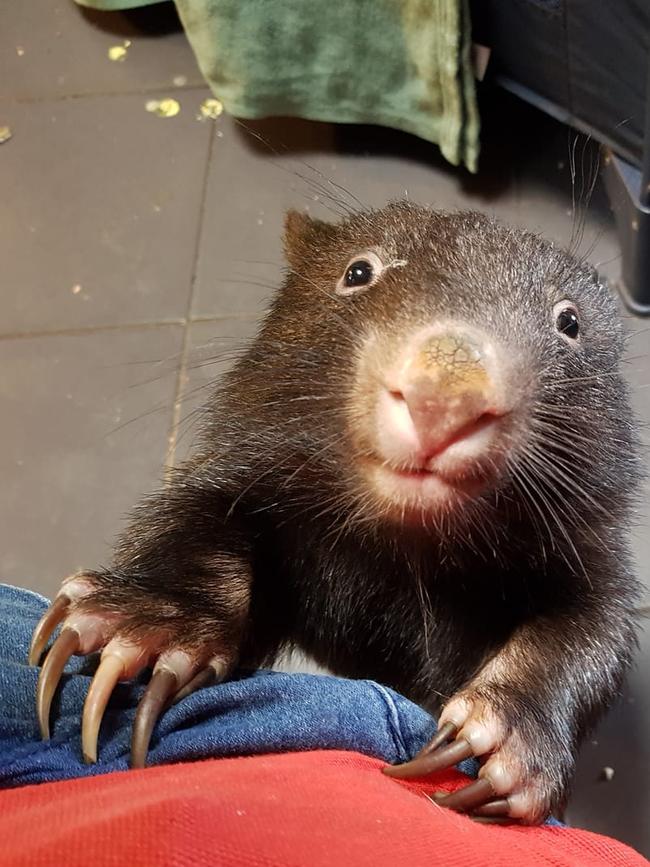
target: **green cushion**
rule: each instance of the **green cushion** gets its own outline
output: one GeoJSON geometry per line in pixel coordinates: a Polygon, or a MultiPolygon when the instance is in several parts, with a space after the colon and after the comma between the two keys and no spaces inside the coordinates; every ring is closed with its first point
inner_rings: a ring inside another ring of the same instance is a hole
{"type": "MultiPolygon", "coordinates": [[[[370,123],[406,130],[439,145],[444,156],[453,164],[464,163],[472,172],[476,168],[479,126],[470,56],[470,28],[466,0],[176,0],[176,6],[204,77],[227,111],[237,117],[290,116],[342,123],[370,123]]],[[[94,8],[114,9],[145,5],[149,0],[76,0],[94,8]]]]}

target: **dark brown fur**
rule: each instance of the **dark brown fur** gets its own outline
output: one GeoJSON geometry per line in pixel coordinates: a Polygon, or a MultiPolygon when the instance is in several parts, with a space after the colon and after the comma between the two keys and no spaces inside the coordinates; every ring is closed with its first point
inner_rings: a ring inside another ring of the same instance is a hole
{"type": "Polygon", "coordinates": [[[119,612],[125,628],[137,633],[154,631],[196,646],[207,643],[248,667],[269,662],[283,644],[297,645],[339,674],[381,680],[433,711],[475,676],[483,664],[511,639],[503,675],[477,688],[531,747],[523,758],[530,773],[548,777],[548,806],[557,806],[565,794],[579,741],[617,694],[635,645],[633,611],[637,593],[625,540],[639,475],[636,438],[625,385],[619,371],[623,337],[614,302],[589,268],[536,236],[504,228],[473,212],[449,216],[399,203],[331,225],[289,216],[285,246],[290,269],[258,336],[211,402],[197,455],[174,473],[170,486],[140,504],[108,570],[95,573],[99,591],[84,605],[119,612]],[[371,326],[391,340],[405,328],[450,315],[494,333],[516,356],[527,394],[527,426],[498,485],[470,505],[403,527],[369,496],[357,470],[361,447],[354,425],[354,364],[363,337],[371,326]],[[378,245],[410,265],[387,272],[373,289],[350,298],[334,295],[334,286],[354,253],[378,245]],[[582,330],[581,352],[572,352],[554,329],[550,311],[556,301],[569,297],[580,307],[582,330]],[[556,468],[546,473],[525,451],[533,444],[556,468]],[[553,432],[541,427],[552,418],[553,432]]]}

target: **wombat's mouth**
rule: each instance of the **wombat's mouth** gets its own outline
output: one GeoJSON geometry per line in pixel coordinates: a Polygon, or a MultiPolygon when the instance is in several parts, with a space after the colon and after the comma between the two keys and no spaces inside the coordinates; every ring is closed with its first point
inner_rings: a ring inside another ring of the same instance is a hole
{"type": "Polygon", "coordinates": [[[365,462],[366,476],[374,492],[388,509],[405,518],[412,513],[419,515],[446,511],[478,497],[494,484],[498,473],[495,465],[475,465],[462,471],[451,472],[435,466],[417,466],[407,467],[393,466],[377,457],[365,462]]]}
{"type": "Polygon", "coordinates": [[[411,448],[403,431],[384,428],[376,442],[372,457],[365,464],[366,478],[374,492],[388,505],[394,505],[400,509],[413,507],[431,512],[480,495],[499,478],[505,459],[505,440],[512,423],[512,413],[506,412],[501,414],[486,412],[464,425],[453,430],[433,446],[423,446],[415,440],[411,448]]]}

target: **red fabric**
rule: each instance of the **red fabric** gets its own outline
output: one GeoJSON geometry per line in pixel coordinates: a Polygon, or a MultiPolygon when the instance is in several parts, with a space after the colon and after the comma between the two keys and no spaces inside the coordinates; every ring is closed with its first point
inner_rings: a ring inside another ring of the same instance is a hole
{"type": "MultiPolygon", "coordinates": [[[[323,751],[181,764],[0,792],[0,864],[4,867],[63,865],[70,867],[203,867],[209,865],[271,867],[333,867],[407,867],[509,865],[564,865],[594,867],[601,865],[648,865],[648,861],[623,844],[580,830],[480,825],[433,804],[422,792],[432,791],[431,785],[403,785],[380,774],[381,762],[354,753],[323,751]]],[[[435,788],[455,788],[467,779],[452,771],[435,788]]]]}

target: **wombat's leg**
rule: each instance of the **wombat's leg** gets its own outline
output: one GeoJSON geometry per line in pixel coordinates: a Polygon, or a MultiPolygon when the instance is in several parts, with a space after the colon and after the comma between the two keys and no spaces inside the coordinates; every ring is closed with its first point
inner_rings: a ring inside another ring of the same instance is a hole
{"type": "Polygon", "coordinates": [[[58,595],[35,629],[29,656],[30,663],[37,664],[52,634],[60,624],[61,631],[44,660],[37,687],[37,708],[42,735],[48,739],[51,702],[66,664],[72,654],[85,655],[101,650],[101,661],[90,687],[83,711],[82,740],[84,758],[89,762],[96,761],[98,732],[110,694],[118,681],[130,679],[149,666],[154,672],[137,711],[132,742],[132,765],[144,765],[149,738],[159,713],[177,694],[184,695],[210,680],[225,679],[238,661],[249,612],[252,580],[250,546],[247,532],[229,512],[230,501],[219,486],[204,483],[203,476],[189,468],[177,474],[169,488],[145,500],[134,512],[133,520],[117,546],[112,568],[79,574],[64,580],[58,595]]]}
{"type": "Polygon", "coordinates": [[[459,791],[435,798],[439,804],[480,817],[508,816],[529,823],[538,823],[564,802],[573,770],[577,746],[587,730],[617,694],[634,645],[633,616],[625,601],[612,597],[606,606],[597,593],[597,604],[564,615],[532,621],[519,628],[508,642],[443,709],[438,734],[411,762],[384,769],[388,775],[399,778],[421,777],[452,766],[471,755],[479,758],[482,764],[478,779],[459,791]]]}

